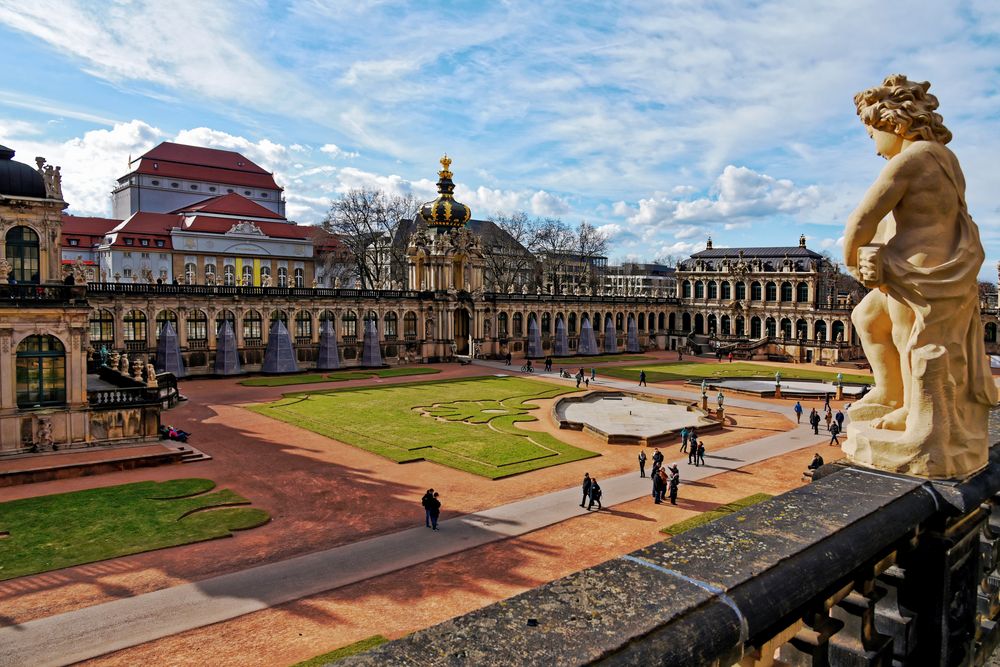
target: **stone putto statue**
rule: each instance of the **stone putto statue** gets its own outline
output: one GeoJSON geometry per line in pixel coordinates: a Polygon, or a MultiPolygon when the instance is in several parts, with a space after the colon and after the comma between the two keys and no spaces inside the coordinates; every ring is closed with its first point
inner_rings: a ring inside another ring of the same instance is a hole
{"type": "Polygon", "coordinates": [[[853,461],[881,469],[934,478],[963,478],[983,467],[988,461],[987,415],[998,399],[985,352],[978,305],[977,276],[985,256],[977,226],[970,217],[965,198],[965,179],[956,156],[945,146],[953,137],[937,112],[938,100],[928,92],[930,83],[909,81],[904,75],[891,75],[881,85],[855,95],[856,111],[886,164],[846,223],[844,248],[846,268],[871,290],[855,308],[852,318],[875,377],[875,389],[852,406],[844,450],[853,461]]]}

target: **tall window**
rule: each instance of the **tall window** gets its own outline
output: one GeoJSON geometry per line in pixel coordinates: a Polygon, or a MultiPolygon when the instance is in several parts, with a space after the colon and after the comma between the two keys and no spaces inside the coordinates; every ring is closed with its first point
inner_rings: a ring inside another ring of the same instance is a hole
{"type": "Polygon", "coordinates": [[[398,321],[396,313],[390,312],[386,314],[384,321],[384,334],[386,338],[392,337],[393,338],[397,337],[398,333],[398,321]]]}
{"type": "Polygon", "coordinates": [[[52,335],[34,335],[26,338],[18,345],[16,353],[16,398],[18,407],[25,408],[34,406],[63,404],[66,400],[65,371],[65,350],[63,344],[52,335]]]}
{"type": "Polygon", "coordinates": [[[513,316],[513,334],[515,337],[519,337],[523,336],[523,315],[520,313],[515,313],[513,316]]]}
{"type": "Polygon", "coordinates": [[[294,273],[295,286],[300,288],[304,286],[304,270],[301,268],[295,268],[294,273]]]}
{"type": "Polygon", "coordinates": [[[269,266],[261,266],[260,271],[260,283],[263,287],[267,282],[265,278],[269,279],[271,275],[271,270],[269,266]]]}
{"type": "Polygon", "coordinates": [[[497,317],[497,331],[499,337],[503,338],[508,336],[508,315],[505,313],[499,313],[497,317]]]}
{"type": "Polygon", "coordinates": [[[213,263],[206,263],[204,269],[205,273],[206,285],[210,276],[213,281],[218,281],[219,277],[217,274],[216,265],[213,263]]]}
{"type": "Polygon", "coordinates": [[[277,270],[277,277],[278,275],[277,283],[278,287],[288,287],[288,272],[286,267],[279,267],[277,270]]]}
{"type": "Polygon", "coordinates": [[[203,310],[194,310],[189,312],[187,319],[187,338],[189,341],[198,340],[207,340],[207,316],[203,310]]]}
{"type": "Polygon", "coordinates": [[[404,316],[404,336],[408,338],[415,338],[417,334],[417,321],[416,314],[412,312],[407,312],[404,316]]]}
{"type": "Polygon", "coordinates": [[[342,316],[343,336],[348,337],[357,337],[357,316],[353,311],[347,310],[342,316]]]}
{"type": "Polygon", "coordinates": [[[796,288],[796,301],[800,303],[804,303],[809,301],[809,288],[808,284],[804,282],[799,282],[796,288]]]}
{"type": "Polygon", "coordinates": [[[235,266],[231,265],[224,265],[224,285],[230,286],[235,285],[235,266]]]}
{"type": "Polygon", "coordinates": [[[215,320],[215,330],[218,335],[224,325],[227,321],[234,336],[236,333],[236,318],[234,312],[230,310],[222,310],[217,313],[215,320]]]}
{"type": "Polygon", "coordinates": [[[147,319],[144,312],[137,310],[131,310],[124,316],[124,337],[126,341],[147,341],[147,319]]]}
{"type": "Polygon", "coordinates": [[[284,326],[288,329],[288,325],[289,321],[287,312],[280,310],[276,310],[271,313],[270,320],[271,325],[276,321],[281,321],[284,326]]]}
{"type": "Polygon", "coordinates": [[[694,287],[695,291],[694,295],[696,299],[704,298],[704,283],[701,281],[696,281],[694,287]]]}
{"type": "Polygon", "coordinates": [[[91,315],[89,322],[89,338],[91,343],[95,348],[99,349],[101,345],[109,346],[113,345],[114,337],[114,316],[112,312],[106,309],[99,309],[91,315]]]}
{"type": "Polygon", "coordinates": [[[755,281],[751,284],[750,297],[750,301],[762,301],[762,287],[760,283],[755,281]]]}
{"type": "Polygon", "coordinates": [[[780,293],[782,302],[791,302],[793,299],[793,288],[790,282],[782,282],[780,293]]]}
{"type": "Polygon", "coordinates": [[[331,327],[331,332],[334,336],[335,334],[336,319],[334,313],[330,310],[326,309],[321,311],[318,318],[320,328],[320,332],[322,332],[324,322],[329,322],[331,327]]]}
{"type": "Polygon", "coordinates": [[[244,340],[258,340],[262,339],[262,317],[260,313],[254,310],[249,310],[243,318],[243,332],[244,340]]]}
{"type": "Polygon", "coordinates": [[[735,296],[736,300],[746,300],[746,284],[742,282],[736,283],[735,296]]]}
{"type": "Polygon", "coordinates": [[[192,284],[196,284],[197,276],[197,269],[196,264],[192,263],[186,263],[184,269],[184,275],[185,283],[190,285],[192,284]]]}
{"type": "Polygon", "coordinates": [[[297,313],[295,319],[295,334],[296,338],[311,338],[312,334],[312,320],[311,315],[308,311],[302,310],[297,313]]]}
{"type": "Polygon", "coordinates": [[[19,283],[40,283],[39,237],[36,232],[27,226],[16,226],[9,230],[6,236],[5,255],[12,268],[11,276],[19,283]]]}
{"type": "Polygon", "coordinates": [[[568,335],[575,335],[577,332],[577,318],[576,313],[570,313],[568,317],[568,335]]]}
{"type": "Polygon", "coordinates": [[[718,299],[718,284],[714,281],[709,281],[707,286],[708,294],[708,299],[718,299]]]}
{"type": "Polygon", "coordinates": [[[247,264],[242,267],[242,284],[245,286],[249,286],[253,284],[253,268],[251,264],[247,264]]]}
{"type": "Polygon", "coordinates": [[[156,336],[158,339],[166,322],[170,322],[171,326],[176,334],[178,332],[177,313],[171,310],[163,310],[158,313],[156,317],[156,336]]]}
{"type": "Polygon", "coordinates": [[[731,283],[726,281],[721,283],[721,299],[726,300],[731,300],[731,283]]]}
{"type": "Polygon", "coordinates": [[[777,285],[773,282],[768,282],[765,287],[765,300],[769,302],[773,302],[777,300],[777,285]]]}

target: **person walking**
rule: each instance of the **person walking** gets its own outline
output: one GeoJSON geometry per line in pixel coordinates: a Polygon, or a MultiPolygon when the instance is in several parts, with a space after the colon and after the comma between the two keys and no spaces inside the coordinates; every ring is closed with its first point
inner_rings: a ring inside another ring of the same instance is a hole
{"type": "Polygon", "coordinates": [[[682,351],[679,347],[677,350],[678,356],[678,361],[682,361],[683,360],[683,356],[682,351]]]}
{"type": "Polygon", "coordinates": [[[510,366],[512,362],[512,356],[510,352],[506,352],[508,353],[505,356],[505,364],[506,366],[510,366]]]}
{"type": "Polygon", "coordinates": [[[592,367],[591,370],[591,374],[590,378],[592,382],[596,380],[596,368],[592,367]]]}
{"type": "Polygon", "coordinates": [[[638,460],[640,473],[640,477],[645,477],[645,473],[644,470],[647,459],[646,455],[644,450],[640,449],[638,456],[638,460]]]}
{"type": "Polygon", "coordinates": [[[728,355],[729,363],[733,363],[734,358],[734,354],[731,350],[728,355]]]}
{"type": "Polygon", "coordinates": [[[678,490],[680,479],[679,470],[676,464],[672,464],[669,468],[670,472],[668,481],[669,489],[669,497],[672,505],[676,505],[678,490]]]}
{"type": "Polygon", "coordinates": [[[793,408],[796,415],[797,420],[797,424],[801,424],[801,418],[803,411],[803,409],[800,402],[798,400],[793,408]]]}
{"type": "Polygon", "coordinates": [[[590,496],[590,492],[592,487],[593,482],[591,478],[588,473],[585,473],[582,483],[582,491],[583,497],[579,507],[584,507],[585,503],[589,500],[590,496]]]}
{"type": "Polygon", "coordinates": [[[832,411],[828,407],[825,412],[824,418],[828,431],[830,430],[833,419],[832,411]]]}
{"type": "Polygon", "coordinates": [[[641,370],[639,376],[639,386],[648,386],[646,380],[646,374],[644,370],[641,370]]]}
{"type": "Polygon", "coordinates": [[[830,393],[826,393],[825,397],[825,401],[824,408],[826,411],[830,411],[831,409],[830,401],[831,397],[830,393]]]}
{"type": "Polygon", "coordinates": [[[588,511],[592,509],[594,503],[596,502],[599,510],[603,509],[601,503],[602,491],[595,477],[590,487],[590,501],[587,507],[588,511]]]}
{"type": "Polygon", "coordinates": [[[830,429],[831,437],[829,445],[835,445],[839,446],[840,442],[838,436],[840,432],[840,426],[836,422],[832,422],[830,429]]]}
{"type": "Polygon", "coordinates": [[[654,504],[661,504],[664,493],[664,484],[658,470],[657,472],[651,475],[652,479],[652,493],[654,504]]]}
{"type": "Polygon", "coordinates": [[[689,437],[689,459],[687,463],[697,465],[697,457],[699,442],[696,434],[693,429],[689,437]]]}
{"type": "Polygon", "coordinates": [[[582,379],[581,375],[578,374],[575,379],[576,379],[576,388],[579,390],[582,379]]]}
{"type": "Polygon", "coordinates": [[[425,526],[431,529],[431,517],[430,504],[433,499],[435,491],[429,488],[422,498],[421,503],[425,510],[425,526]]]}
{"type": "Polygon", "coordinates": [[[705,447],[703,442],[699,442],[698,447],[697,460],[696,465],[705,465],[705,447]]]}
{"type": "Polygon", "coordinates": [[[809,420],[810,425],[814,428],[814,434],[818,435],[818,430],[819,424],[821,420],[819,415],[815,408],[813,408],[810,415],[809,420]]]}
{"type": "Polygon", "coordinates": [[[438,530],[438,523],[441,507],[441,503],[439,499],[439,493],[435,492],[428,502],[430,518],[432,530],[437,531],[438,530]]]}
{"type": "Polygon", "coordinates": [[[586,390],[589,390],[590,379],[589,378],[585,378],[584,383],[585,381],[585,386],[586,390]]]}
{"type": "Polygon", "coordinates": [[[680,433],[682,441],[681,452],[687,452],[688,447],[689,433],[687,427],[683,427],[680,433]]]}
{"type": "Polygon", "coordinates": [[[835,419],[839,427],[841,432],[843,431],[843,426],[845,419],[844,413],[840,410],[838,410],[835,416],[835,419]]]}

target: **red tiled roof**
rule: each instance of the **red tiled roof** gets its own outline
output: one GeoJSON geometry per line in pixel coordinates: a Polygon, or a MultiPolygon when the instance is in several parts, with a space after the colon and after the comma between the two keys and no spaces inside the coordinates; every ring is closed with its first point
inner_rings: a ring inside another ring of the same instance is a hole
{"type": "Polygon", "coordinates": [[[248,217],[285,220],[285,218],[261,205],[254,202],[239,194],[231,193],[210,198],[174,211],[174,213],[186,213],[234,215],[248,217]]]}
{"type": "Polygon", "coordinates": [[[181,226],[183,218],[179,215],[147,212],[137,212],[107,233],[117,235],[112,246],[135,248],[145,251],[164,251],[172,248],[170,237],[170,229],[181,226]],[[164,246],[159,248],[155,246],[155,240],[165,240],[164,246]],[[142,246],[140,240],[144,238],[151,240],[150,245],[142,246]],[[133,245],[129,246],[125,243],[125,238],[135,239],[133,245]]]}
{"type": "Polygon", "coordinates": [[[158,176],[168,179],[173,178],[209,182],[237,186],[276,190],[281,190],[270,174],[258,174],[239,171],[153,160],[148,158],[142,158],[134,169],[135,173],[158,176]]]}
{"type": "MultiPolygon", "coordinates": [[[[254,221],[253,224],[269,237],[275,238],[298,239],[310,239],[309,227],[282,222],[260,222],[254,221]]],[[[207,233],[227,233],[237,221],[229,219],[198,215],[193,218],[186,219],[183,229],[187,231],[207,233]]]]}
{"type": "Polygon", "coordinates": [[[241,171],[258,174],[271,175],[267,171],[237,152],[168,142],[162,142],[141,156],[145,158],[201,166],[241,171]]]}
{"type": "Polygon", "coordinates": [[[106,233],[119,224],[122,220],[93,217],[85,217],[62,214],[61,246],[67,248],[89,249],[102,242],[106,233]],[[71,245],[70,240],[77,240],[77,245],[71,245]]]}

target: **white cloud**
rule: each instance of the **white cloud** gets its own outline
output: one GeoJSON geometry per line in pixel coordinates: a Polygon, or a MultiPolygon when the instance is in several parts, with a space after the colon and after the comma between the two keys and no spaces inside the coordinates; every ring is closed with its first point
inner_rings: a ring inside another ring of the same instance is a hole
{"type": "Polygon", "coordinates": [[[822,239],[819,243],[819,247],[824,250],[830,250],[836,248],[843,248],[844,240],[844,236],[839,236],[841,237],[835,239],[831,238],[826,238],[822,239]]]}
{"type": "Polygon", "coordinates": [[[349,159],[358,157],[360,153],[354,152],[349,152],[343,150],[335,144],[329,143],[323,145],[320,149],[323,153],[329,154],[332,158],[336,158],[340,157],[349,159]]]}
{"type": "Polygon", "coordinates": [[[561,198],[546,191],[540,190],[532,195],[530,201],[531,212],[537,216],[547,216],[554,217],[564,215],[570,211],[569,205],[561,198]]]}

